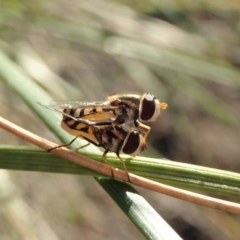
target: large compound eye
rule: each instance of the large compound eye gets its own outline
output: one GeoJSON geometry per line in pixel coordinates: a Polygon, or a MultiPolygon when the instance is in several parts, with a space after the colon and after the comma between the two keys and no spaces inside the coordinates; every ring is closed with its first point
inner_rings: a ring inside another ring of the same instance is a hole
{"type": "Polygon", "coordinates": [[[130,132],[126,138],[123,144],[122,152],[130,155],[135,156],[139,154],[146,149],[146,145],[145,138],[143,138],[142,134],[141,136],[138,130],[134,130],[130,132]]]}
{"type": "Polygon", "coordinates": [[[160,111],[159,102],[154,95],[153,95],[149,93],[143,96],[140,103],[139,112],[140,120],[143,121],[147,122],[148,121],[155,121],[158,117],[160,115],[160,111]]]}
{"type": "Polygon", "coordinates": [[[123,145],[122,153],[123,151],[123,153],[131,155],[133,153],[137,150],[140,144],[140,139],[139,132],[136,130],[133,131],[127,136],[123,145]]]}

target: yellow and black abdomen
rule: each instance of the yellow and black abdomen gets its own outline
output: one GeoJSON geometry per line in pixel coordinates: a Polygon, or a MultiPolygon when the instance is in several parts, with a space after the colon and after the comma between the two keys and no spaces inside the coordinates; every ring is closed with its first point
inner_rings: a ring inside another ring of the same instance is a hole
{"type": "MultiPolygon", "coordinates": [[[[79,136],[79,138],[82,138],[94,144],[99,145],[99,142],[93,133],[92,127],[91,126],[86,124],[79,121],[79,122],[71,118],[64,115],[60,125],[65,131],[74,136],[79,136]]],[[[81,109],[80,111],[73,109],[64,109],[64,111],[63,112],[67,114],[76,117],[74,118],[79,118],[80,115],[81,117],[81,109]]]]}

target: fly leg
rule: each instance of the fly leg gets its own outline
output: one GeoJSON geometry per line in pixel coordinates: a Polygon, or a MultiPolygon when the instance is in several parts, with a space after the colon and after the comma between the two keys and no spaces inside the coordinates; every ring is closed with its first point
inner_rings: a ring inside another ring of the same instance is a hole
{"type": "Polygon", "coordinates": [[[90,145],[90,143],[88,143],[75,149],[76,152],[81,149],[86,147],[90,145]]]}
{"type": "Polygon", "coordinates": [[[63,147],[67,147],[71,145],[77,138],[81,136],[82,135],[79,135],[77,136],[72,140],[68,143],[59,145],[55,147],[51,148],[47,150],[49,152],[55,149],[63,147]]]}
{"type": "MultiPolygon", "coordinates": [[[[55,147],[48,149],[47,152],[50,152],[55,149],[63,147],[67,147],[71,145],[77,138],[81,137],[83,136],[79,135],[77,136],[72,140],[68,143],[59,145],[55,147]]],[[[75,149],[75,151],[76,151],[89,145],[91,143],[88,143],[75,149]]]]}
{"type": "MultiPolygon", "coordinates": [[[[124,169],[127,175],[128,179],[129,182],[131,183],[130,177],[127,170],[124,160],[120,157],[119,153],[116,153],[116,154],[118,158],[122,163],[124,167],[124,169]]],[[[110,166],[112,174],[112,178],[114,178],[113,168],[110,163],[106,160],[105,156],[107,155],[108,151],[109,150],[107,150],[103,153],[102,158],[104,161],[106,163],[110,166]]]]}
{"type": "Polygon", "coordinates": [[[108,152],[108,150],[105,150],[102,156],[103,161],[110,166],[112,178],[114,178],[113,168],[110,163],[105,159],[107,158],[105,158],[108,152]]]}
{"type": "Polygon", "coordinates": [[[143,124],[138,121],[135,121],[135,125],[138,130],[143,136],[145,139],[146,139],[151,129],[149,126],[143,124]]]}
{"type": "Polygon", "coordinates": [[[123,159],[120,157],[119,152],[116,153],[116,154],[118,158],[122,163],[124,167],[124,169],[127,175],[128,179],[128,180],[131,184],[131,180],[129,174],[127,170],[127,168],[123,159]]]}

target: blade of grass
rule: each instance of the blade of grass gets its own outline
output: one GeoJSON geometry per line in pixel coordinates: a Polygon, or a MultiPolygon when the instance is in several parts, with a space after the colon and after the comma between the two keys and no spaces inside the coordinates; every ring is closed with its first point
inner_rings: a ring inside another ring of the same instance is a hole
{"type": "MultiPolygon", "coordinates": [[[[240,195],[240,174],[226,171],[176,162],[171,161],[164,159],[156,159],[141,157],[137,157],[133,159],[125,158],[127,168],[130,172],[143,177],[151,179],[158,182],[167,184],[176,187],[180,187],[184,189],[191,189],[195,191],[206,192],[213,194],[229,197],[233,197],[238,198],[240,195]]],[[[60,157],[35,148],[25,147],[0,146],[0,167],[6,169],[50,172],[57,173],[69,173],[74,174],[95,176],[99,177],[104,175],[68,161],[60,157]]],[[[122,164],[111,155],[107,158],[109,163],[116,168],[124,170],[122,164]]],[[[83,155],[97,161],[102,162],[102,158],[97,154],[85,153],[83,155]]]]}
{"type": "Polygon", "coordinates": [[[129,184],[126,192],[126,187],[124,183],[119,181],[113,180],[115,181],[109,181],[105,178],[98,178],[100,185],[106,189],[108,193],[114,200],[123,211],[126,212],[128,217],[133,220],[138,222],[137,226],[140,227],[139,229],[147,239],[175,239],[173,240],[181,239],[171,228],[156,212],[142,196],[129,184]],[[141,209],[145,209],[147,211],[138,211],[141,209]],[[155,224],[156,219],[158,221],[158,225],[155,224]]]}

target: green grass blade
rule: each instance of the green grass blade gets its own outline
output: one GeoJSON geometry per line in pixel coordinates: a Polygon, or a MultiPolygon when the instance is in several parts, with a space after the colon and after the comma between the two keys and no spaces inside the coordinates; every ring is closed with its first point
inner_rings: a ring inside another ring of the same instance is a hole
{"type": "MultiPolygon", "coordinates": [[[[133,159],[126,159],[126,165],[129,171],[140,176],[148,178],[158,182],[185,189],[189,189],[200,192],[236,198],[240,197],[240,174],[221,170],[170,161],[162,159],[156,159],[140,157],[137,157],[133,159]]],[[[35,148],[23,147],[0,146],[0,167],[5,169],[18,170],[38,171],[58,173],[88,175],[98,177],[102,176],[102,175],[91,170],[75,164],[57,156],[35,148]]],[[[110,155],[108,158],[109,163],[116,168],[123,169],[123,165],[114,157],[110,155]]],[[[98,161],[102,161],[101,156],[98,154],[85,153],[84,155],[98,161]]]]}
{"type": "Polygon", "coordinates": [[[100,185],[105,188],[108,193],[131,220],[138,224],[135,224],[147,239],[171,239],[180,240],[180,237],[174,232],[172,230],[169,226],[156,212],[142,196],[130,185],[128,185],[128,190],[125,183],[118,181],[109,181],[105,178],[98,178],[100,185]],[[157,220],[158,224],[155,224],[157,220]]]}

